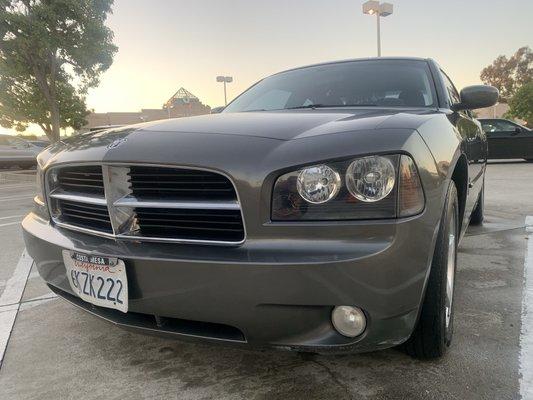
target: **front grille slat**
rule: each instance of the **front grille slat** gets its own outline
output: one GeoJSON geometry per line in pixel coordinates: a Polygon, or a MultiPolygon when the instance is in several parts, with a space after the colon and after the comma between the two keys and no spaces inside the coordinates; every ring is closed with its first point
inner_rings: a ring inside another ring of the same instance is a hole
{"type": "Polygon", "coordinates": [[[91,189],[100,190],[100,188],[103,192],[103,186],[99,185],[93,185],[85,183],[69,183],[64,181],[60,181],[61,186],[66,186],[70,188],[80,189],[77,191],[79,192],[84,191],[84,188],[91,189]]]}
{"type": "MultiPolygon", "coordinates": [[[[238,225],[242,224],[238,221],[209,221],[205,220],[185,219],[170,219],[166,221],[171,225],[180,224],[188,224],[186,223],[196,224],[201,225],[199,224],[225,225],[238,225]]],[[[155,222],[153,223],[161,223],[161,221],[157,219],[153,218],[142,218],[145,223],[155,222]]]]}
{"type": "Polygon", "coordinates": [[[115,235],[119,238],[129,238],[168,241],[236,243],[242,243],[245,237],[245,231],[241,212],[233,183],[225,176],[215,172],[175,167],[136,166],[101,166],[88,165],[60,167],[57,172],[56,194],[50,194],[59,212],[55,218],[64,225],[115,235]],[[116,214],[125,210],[129,210],[133,222],[128,225],[127,232],[113,230],[113,224],[120,230],[125,225],[120,225],[115,222],[116,214]],[[127,197],[106,199],[106,192],[113,193],[113,188],[105,185],[119,185],[129,193],[127,197]],[[103,175],[106,169],[111,181],[104,183],[103,175]]]}
{"type": "Polygon", "coordinates": [[[171,195],[175,193],[185,192],[211,192],[215,193],[222,192],[231,192],[233,189],[219,188],[171,188],[173,187],[167,188],[156,188],[140,187],[136,187],[136,192],[155,192],[159,194],[163,192],[170,192],[166,195],[171,195]]]}
{"type": "Polygon", "coordinates": [[[96,218],[105,219],[108,217],[108,213],[103,213],[88,211],[81,210],[73,208],[71,208],[67,206],[63,206],[63,214],[67,214],[78,215],[96,218]]]}

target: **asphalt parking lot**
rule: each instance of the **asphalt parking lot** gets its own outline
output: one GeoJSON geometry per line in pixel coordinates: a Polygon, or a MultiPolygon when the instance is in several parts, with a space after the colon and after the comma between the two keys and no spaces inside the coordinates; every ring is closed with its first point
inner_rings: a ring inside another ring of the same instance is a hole
{"type": "MultiPolygon", "coordinates": [[[[52,295],[29,263],[26,271],[18,261],[24,249],[19,222],[31,206],[33,183],[0,182],[0,313],[12,313],[15,305],[18,310],[0,371],[0,399],[302,399],[508,399],[533,398],[532,380],[533,348],[531,317],[522,311],[533,308],[532,294],[524,290],[524,273],[527,268],[533,272],[533,227],[526,229],[526,216],[533,216],[533,164],[522,162],[502,162],[489,164],[486,185],[486,221],[483,227],[470,228],[460,247],[456,298],[455,334],[453,346],[444,359],[430,362],[415,361],[396,349],[357,355],[327,356],[276,351],[258,351],[211,345],[186,343],[129,333],[84,313],[52,295]],[[23,270],[25,286],[20,303],[6,304],[17,276],[23,270]]],[[[7,328],[0,323],[0,333],[7,328]]]]}

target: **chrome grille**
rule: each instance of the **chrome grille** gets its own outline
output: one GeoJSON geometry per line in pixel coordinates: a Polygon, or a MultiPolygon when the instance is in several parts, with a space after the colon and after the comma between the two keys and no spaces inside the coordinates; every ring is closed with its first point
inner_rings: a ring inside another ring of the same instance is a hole
{"type": "Polygon", "coordinates": [[[233,183],[225,176],[215,172],[189,168],[136,165],[70,165],[53,168],[47,172],[47,191],[52,219],[58,226],[93,234],[118,238],[169,242],[182,242],[220,244],[241,244],[245,238],[245,231],[239,202],[233,183]]]}

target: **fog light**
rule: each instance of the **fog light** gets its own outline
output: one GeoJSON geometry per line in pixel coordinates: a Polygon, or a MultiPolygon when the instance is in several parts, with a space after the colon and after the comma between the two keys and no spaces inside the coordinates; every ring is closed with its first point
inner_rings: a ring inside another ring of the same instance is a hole
{"type": "Polygon", "coordinates": [[[350,306],[336,306],[332,312],[331,320],[334,326],[337,331],[344,336],[349,337],[355,337],[360,335],[365,330],[366,324],[366,319],[364,313],[359,308],[350,306]]]}

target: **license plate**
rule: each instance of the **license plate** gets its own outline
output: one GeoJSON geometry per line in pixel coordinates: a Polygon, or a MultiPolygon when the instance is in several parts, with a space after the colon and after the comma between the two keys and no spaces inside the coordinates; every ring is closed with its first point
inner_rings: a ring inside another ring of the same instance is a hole
{"type": "Polygon", "coordinates": [[[118,310],[126,313],[128,309],[128,288],[126,270],[124,262],[120,259],[101,256],[84,254],[72,251],[64,250],[63,257],[69,282],[72,289],[81,299],[95,305],[118,310]]]}

